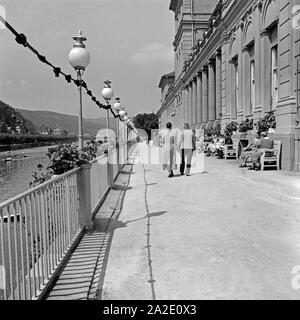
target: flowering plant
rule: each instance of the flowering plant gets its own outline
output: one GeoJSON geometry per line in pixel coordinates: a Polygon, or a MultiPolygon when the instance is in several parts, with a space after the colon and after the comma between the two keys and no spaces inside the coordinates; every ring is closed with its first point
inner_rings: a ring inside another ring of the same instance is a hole
{"type": "Polygon", "coordinates": [[[265,118],[260,119],[255,125],[258,131],[258,133],[266,131],[271,128],[271,129],[275,129],[276,127],[276,119],[275,112],[273,111],[269,112],[263,117],[265,118]]]}
{"type": "Polygon", "coordinates": [[[230,123],[226,125],[225,129],[225,133],[226,132],[230,134],[232,134],[233,131],[237,131],[238,127],[238,123],[234,121],[231,121],[230,123]]]}
{"type": "Polygon", "coordinates": [[[247,118],[247,119],[241,122],[239,126],[239,132],[246,132],[250,130],[253,130],[253,119],[249,120],[249,118],[247,118]]]}

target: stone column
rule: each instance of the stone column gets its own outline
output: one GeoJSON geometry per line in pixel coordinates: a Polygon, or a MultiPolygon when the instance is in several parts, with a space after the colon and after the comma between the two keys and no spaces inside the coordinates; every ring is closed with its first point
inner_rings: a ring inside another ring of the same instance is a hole
{"type": "Polygon", "coordinates": [[[197,108],[197,124],[201,125],[202,121],[202,76],[200,71],[197,76],[197,102],[196,106],[197,108]]]}
{"type": "Polygon", "coordinates": [[[187,122],[188,116],[188,89],[189,88],[185,87],[183,89],[183,111],[182,109],[183,113],[182,118],[183,118],[183,122],[187,122]]]}
{"type": "Polygon", "coordinates": [[[188,122],[191,127],[192,121],[192,115],[193,117],[192,113],[193,97],[193,88],[192,83],[193,82],[189,83],[189,111],[188,122]]]}
{"type": "Polygon", "coordinates": [[[196,125],[197,123],[197,78],[194,78],[192,82],[192,118],[191,125],[196,125]]]}
{"type": "Polygon", "coordinates": [[[208,121],[208,70],[207,66],[204,66],[202,70],[202,123],[206,124],[208,121]]]}
{"type": "Polygon", "coordinates": [[[210,60],[209,62],[208,71],[208,83],[209,89],[208,87],[209,97],[209,122],[214,122],[216,119],[216,81],[215,66],[215,62],[214,60],[210,60]]]}
{"type": "Polygon", "coordinates": [[[221,53],[218,51],[215,56],[216,60],[216,67],[215,71],[216,75],[216,118],[217,120],[221,120],[222,116],[221,117],[222,111],[222,70],[221,53]]]}

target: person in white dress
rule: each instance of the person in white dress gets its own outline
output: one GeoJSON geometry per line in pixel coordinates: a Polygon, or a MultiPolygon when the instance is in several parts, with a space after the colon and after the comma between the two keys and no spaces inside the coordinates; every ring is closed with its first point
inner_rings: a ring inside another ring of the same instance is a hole
{"type": "Polygon", "coordinates": [[[174,176],[174,172],[172,171],[177,169],[176,155],[177,143],[177,133],[172,127],[172,123],[168,122],[165,129],[161,130],[159,135],[161,144],[162,146],[162,160],[163,170],[168,170],[169,174],[169,178],[175,177],[174,176]]]}

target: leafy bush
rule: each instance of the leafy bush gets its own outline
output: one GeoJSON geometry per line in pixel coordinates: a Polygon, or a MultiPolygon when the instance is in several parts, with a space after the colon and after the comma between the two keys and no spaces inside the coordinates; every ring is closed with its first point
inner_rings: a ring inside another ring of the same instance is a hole
{"type": "Polygon", "coordinates": [[[47,168],[52,174],[59,175],[69,171],[73,169],[78,166],[80,159],[80,154],[76,145],[72,144],[62,144],[55,147],[49,148],[47,154],[45,154],[49,157],[50,161],[47,168]]]}
{"type": "Polygon", "coordinates": [[[237,131],[238,127],[238,123],[234,121],[231,121],[230,123],[226,125],[225,129],[225,133],[227,133],[231,135],[233,131],[237,131]]]}
{"type": "Polygon", "coordinates": [[[220,123],[216,123],[213,128],[212,130],[212,134],[215,135],[219,136],[221,133],[221,125],[220,123]]]}
{"type": "Polygon", "coordinates": [[[255,125],[257,129],[258,133],[260,133],[266,131],[271,128],[274,129],[276,128],[276,119],[275,112],[273,111],[269,112],[263,117],[265,118],[260,119],[255,125]]]}
{"type": "Polygon", "coordinates": [[[253,119],[249,120],[249,118],[247,118],[247,119],[241,122],[239,126],[239,132],[246,132],[250,130],[253,130],[253,119]]]}
{"type": "Polygon", "coordinates": [[[86,145],[80,152],[76,144],[61,144],[55,147],[50,147],[46,155],[50,159],[45,172],[43,171],[43,167],[40,163],[37,167],[38,171],[33,173],[33,181],[29,183],[31,187],[36,186],[48,180],[50,180],[53,175],[59,175],[67,172],[75,168],[80,166],[82,164],[87,163],[95,158],[97,153],[98,143],[94,140],[89,141],[86,145]]]}
{"type": "Polygon", "coordinates": [[[90,140],[92,141],[87,142],[85,147],[82,150],[80,154],[80,157],[82,160],[91,161],[96,158],[97,154],[97,153],[99,146],[98,141],[97,143],[95,139],[90,140]]]}

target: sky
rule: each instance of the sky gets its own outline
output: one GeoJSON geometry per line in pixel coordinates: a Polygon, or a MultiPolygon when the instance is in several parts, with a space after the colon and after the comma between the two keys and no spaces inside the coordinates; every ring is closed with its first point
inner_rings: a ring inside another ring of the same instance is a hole
{"type": "MultiPolygon", "coordinates": [[[[158,84],[162,75],[173,70],[174,63],[172,43],[174,39],[174,18],[172,13],[169,9],[170,0],[34,0],[0,0],[0,6],[5,8],[7,21],[20,33],[24,33],[29,43],[55,65],[61,67],[63,71],[75,77],[75,72],[69,63],[67,57],[74,43],[73,37],[80,29],[87,38],[86,45],[91,57],[91,61],[84,74],[83,78],[102,103],[101,92],[106,79],[111,80],[116,97],[120,97],[128,112],[132,116],[138,113],[158,111],[161,97],[158,84]]],[[[35,110],[46,110],[77,115],[79,101],[78,92],[75,86],[67,83],[63,78],[55,78],[52,69],[39,61],[29,49],[17,44],[11,31],[0,28],[0,99],[16,108],[35,110]]],[[[89,118],[103,117],[105,113],[101,110],[84,93],[83,98],[83,116],[89,118]]]]}

